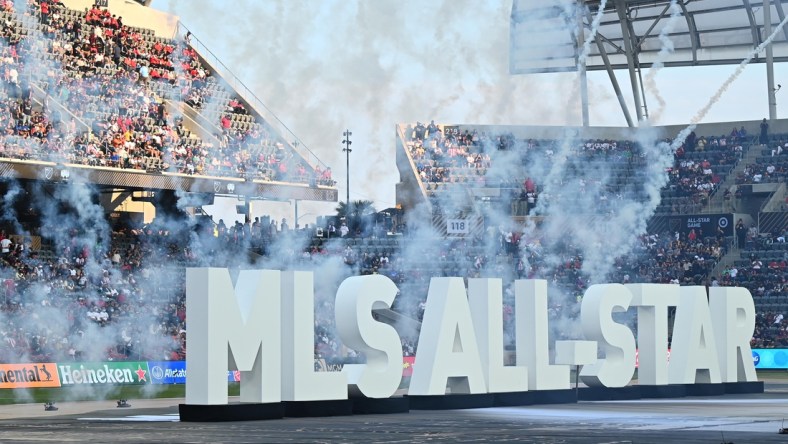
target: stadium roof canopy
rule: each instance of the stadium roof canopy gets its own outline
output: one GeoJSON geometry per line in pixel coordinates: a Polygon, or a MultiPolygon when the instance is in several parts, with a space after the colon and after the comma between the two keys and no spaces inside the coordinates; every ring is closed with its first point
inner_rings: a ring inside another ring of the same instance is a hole
{"type": "MultiPolygon", "coordinates": [[[[592,24],[602,4],[601,0],[512,0],[510,35],[510,73],[515,74],[601,70],[629,69],[632,79],[639,121],[642,117],[644,105],[639,105],[640,70],[661,62],[665,67],[738,64],[756,47],[761,44],[785,17],[788,0],[771,0],[771,8],[763,8],[769,2],[760,0],[608,0],[604,6],[596,35],[587,49],[587,57],[581,57],[584,39],[592,34],[592,24]],[[667,40],[673,46],[669,52],[666,45],[667,40]]],[[[788,27],[784,27],[770,45],[773,54],[759,54],[752,62],[788,62],[788,27]]]]}

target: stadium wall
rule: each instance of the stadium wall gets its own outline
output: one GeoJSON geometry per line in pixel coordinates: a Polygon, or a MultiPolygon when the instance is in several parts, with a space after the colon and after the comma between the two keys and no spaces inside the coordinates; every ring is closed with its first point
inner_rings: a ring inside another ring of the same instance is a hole
{"type": "MultiPolygon", "coordinates": [[[[595,139],[636,140],[639,132],[643,131],[644,127],[633,128],[625,127],[578,127],[544,126],[487,125],[446,124],[442,127],[458,127],[463,131],[467,129],[471,131],[475,130],[495,134],[511,133],[518,139],[552,139],[559,140],[577,134],[583,134],[582,138],[595,139]]],[[[739,128],[743,125],[750,136],[758,136],[760,129],[760,119],[750,121],[740,121],[709,123],[699,124],[695,132],[699,135],[728,135],[734,127],[739,128]]],[[[657,138],[668,137],[673,137],[688,126],[687,124],[654,127],[657,138]]],[[[769,134],[788,133],[788,119],[781,119],[769,122],[769,134]]]]}
{"type": "MultiPolygon", "coordinates": [[[[739,128],[743,126],[747,131],[750,136],[759,136],[761,120],[753,120],[751,121],[742,121],[724,122],[700,124],[695,132],[699,135],[729,135],[734,127],[739,128]]],[[[782,134],[788,133],[788,119],[780,119],[769,122],[769,134],[783,133],[782,134]]],[[[666,134],[670,135],[674,135],[684,129],[688,125],[671,125],[662,127],[666,134]]]]}

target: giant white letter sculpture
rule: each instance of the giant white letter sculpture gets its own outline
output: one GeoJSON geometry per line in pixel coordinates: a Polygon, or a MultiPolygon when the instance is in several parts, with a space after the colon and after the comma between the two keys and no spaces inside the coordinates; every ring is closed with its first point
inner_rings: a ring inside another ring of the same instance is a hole
{"type": "Polygon", "coordinates": [[[503,343],[503,316],[502,283],[501,279],[470,279],[468,283],[468,295],[474,327],[481,356],[488,392],[492,393],[505,392],[518,392],[528,390],[528,374],[526,366],[504,366],[503,343]]]}
{"type": "Polygon", "coordinates": [[[486,392],[486,385],[464,283],[462,278],[432,278],[423,319],[413,373],[409,391],[409,395],[444,395],[448,384],[452,393],[466,393],[477,394],[486,392]]]}
{"type": "Polygon", "coordinates": [[[246,270],[240,272],[234,289],[228,270],[215,268],[188,268],[186,275],[186,315],[189,323],[188,336],[186,404],[209,405],[228,404],[227,369],[241,370],[241,402],[279,402],[281,398],[281,368],[277,359],[280,355],[280,271],[246,270]]]}
{"type": "Polygon", "coordinates": [[[372,316],[372,309],[390,309],[398,291],[397,286],[387,277],[382,275],[353,276],[342,282],[337,292],[335,307],[336,326],[340,338],[347,347],[362,353],[366,356],[366,364],[345,364],[342,372],[347,374],[349,384],[365,396],[372,398],[387,398],[393,395],[398,388],[402,378],[402,347],[400,338],[394,327],[375,320],[372,316]]]}
{"type": "Polygon", "coordinates": [[[592,364],[584,366],[580,374],[581,379],[589,386],[622,387],[626,386],[631,380],[635,370],[635,361],[636,345],[632,331],[626,326],[615,322],[611,315],[616,312],[624,312],[628,309],[633,295],[622,284],[600,284],[589,287],[586,291],[582,300],[581,311],[581,323],[586,339],[598,341],[604,353],[605,357],[592,364]]]}
{"type": "Polygon", "coordinates": [[[281,352],[282,372],[282,396],[284,401],[303,401],[348,399],[346,376],[341,372],[316,372],[314,366],[314,345],[315,337],[313,272],[289,271],[282,273],[282,348],[281,352]]]}
{"type": "Polygon", "coordinates": [[[516,358],[517,365],[527,366],[528,370],[529,382],[529,390],[550,390],[569,389],[569,365],[550,365],[548,337],[547,304],[547,280],[516,280],[515,285],[516,358]]]}
{"type": "Polygon", "coordinates": [[[753,299],[749,291],[745,288],[710,287],[710,309],[716,335],[717,352],[720,359],[720,369],[722,382],[748,382],[757,380],[750,343],[755,327],[755,309],[753,299]]]}
{"type": "Polygon", "coordinates": [[[633,296],[632,305],[637,307],[638,331],[638,384],[643,385],[668,385],[668,307],[679,305],[680,287],[676,285],[654,284],[629,284],[625,286],[631,291],[633,296]]]}
{"type": "Polygon", "coordinates": [[[715,342],[715,337],[705,287],[698,286],[680,287],[680,302],[677,308],[673,331],[669,368],[669,380],[671,384],[720,383],[721,381],[717,348],[715,342]]]}

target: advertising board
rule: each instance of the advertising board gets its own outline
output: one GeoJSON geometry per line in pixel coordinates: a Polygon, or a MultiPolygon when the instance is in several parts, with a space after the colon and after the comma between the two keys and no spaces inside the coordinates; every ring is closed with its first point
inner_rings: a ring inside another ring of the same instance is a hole
{"type": "Polygon", "coordinates": [[[149,376],[148,363],[144,361],[136,361],[114,362],[74,363],[59,363],[58,367],[61,386],[88,385],[130,385],[147,384],[150,380],[149,376]]]}
{"type": "MultiPolygon", "coordinates": [[[[149,361],[148,366],[150,370],[150,382],[153,384],[186,384],[186,361],[149,361]]],[[[240,372],[236,371],[228,370],[227,377],[227,382],[240,382],[240,372]]]]}
{"type": "Polygon", "coordinates": [[[56,363],[21,363],[19,364],[0,364],[0,389],[32,388],[51,387],[60,387],[60,380],[58,376],[58,369],[56,363]]]}

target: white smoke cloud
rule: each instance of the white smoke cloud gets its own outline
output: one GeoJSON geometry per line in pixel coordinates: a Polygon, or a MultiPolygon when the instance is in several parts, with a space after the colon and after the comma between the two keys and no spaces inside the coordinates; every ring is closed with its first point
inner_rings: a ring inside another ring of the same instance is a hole
{"type": "MultiPolygon", "coordinates": [[[[432,2],[400,1],[298,2],[274,1],[237,3],[231,8],[212,2],[179,2],[164,7],[177,11],[190,29],[211,47],[222,29],[235,29],[239,38],[225,45],[219,56],[268,104],[321,159],[331,166],[339,183],[340,195],[344,195],[345,160],[340,142],[343,129],[353,130],[353,152],[351,156],[351,199],[372,199],[380,209],[394,205],[393,186],[397,173],[394,163],[393,128],[397,122],[425,121],[500,124],[523,123],[567,124],[564,105],[551,109],[542,105],[566,96],[561,84],[570,75],[541,77],[539,87],[533,83],[534,77],[508,75],[508,26],[511,3],[458,1],[432,2]],[[200,16],[190,14],[200,9],[200,16]]],[[[315,211],[305,204],[305,211],[325,213],[327,205],[315,211]]]]}
{"type": "MultiPolygon", "coordinates": [[[[579,119],[574,74],[509,76],[508,70],[510,0],[477,3],[448,1],[423,4],[414,1],[334,2],[240,1],[232,7],[206,1],[155,0],[151,6],[179,13],[184,23],[265,101],[323,161],[331,165],[340,190],[340,196],[344,196],[345,161],[340,142],[343,129],[350,128],[354,133],[354,151],[351,155],[351,199],[372,199],[380,209],[391,206],[398,176],[393,161],[393,123],[431,120],[447,123],[576,125],[579,119]],[[236,31],[228,38],[227,29],[236,31]]],[[[667,104],[660,117],[666,123],[688,123],[696,106],[694,97],[703,97],[710,86],[725,80],[725,67],[660,70],[660,80],[669,86],[659,92],[667,104]]],[[[604,71],[589,72],[592,121],[598,125],[620,125],[624,124],[604,71]]],[[[751,114],[764,107],[765,95],[753,93],[760,76],[756,68],[746,74],[748,81],[736,87],[736,107],[717,110],[707,117],[724,121],[757,118],[751,114]]],[[[304,212],[331,213],[331,205],[303,203],[304,212]]],[[[277,209],[280,216],[293,217],[288,207],[277,209]]],[[[785,69],[779,63],[776,67],[778,77],[785,69]]]]}

